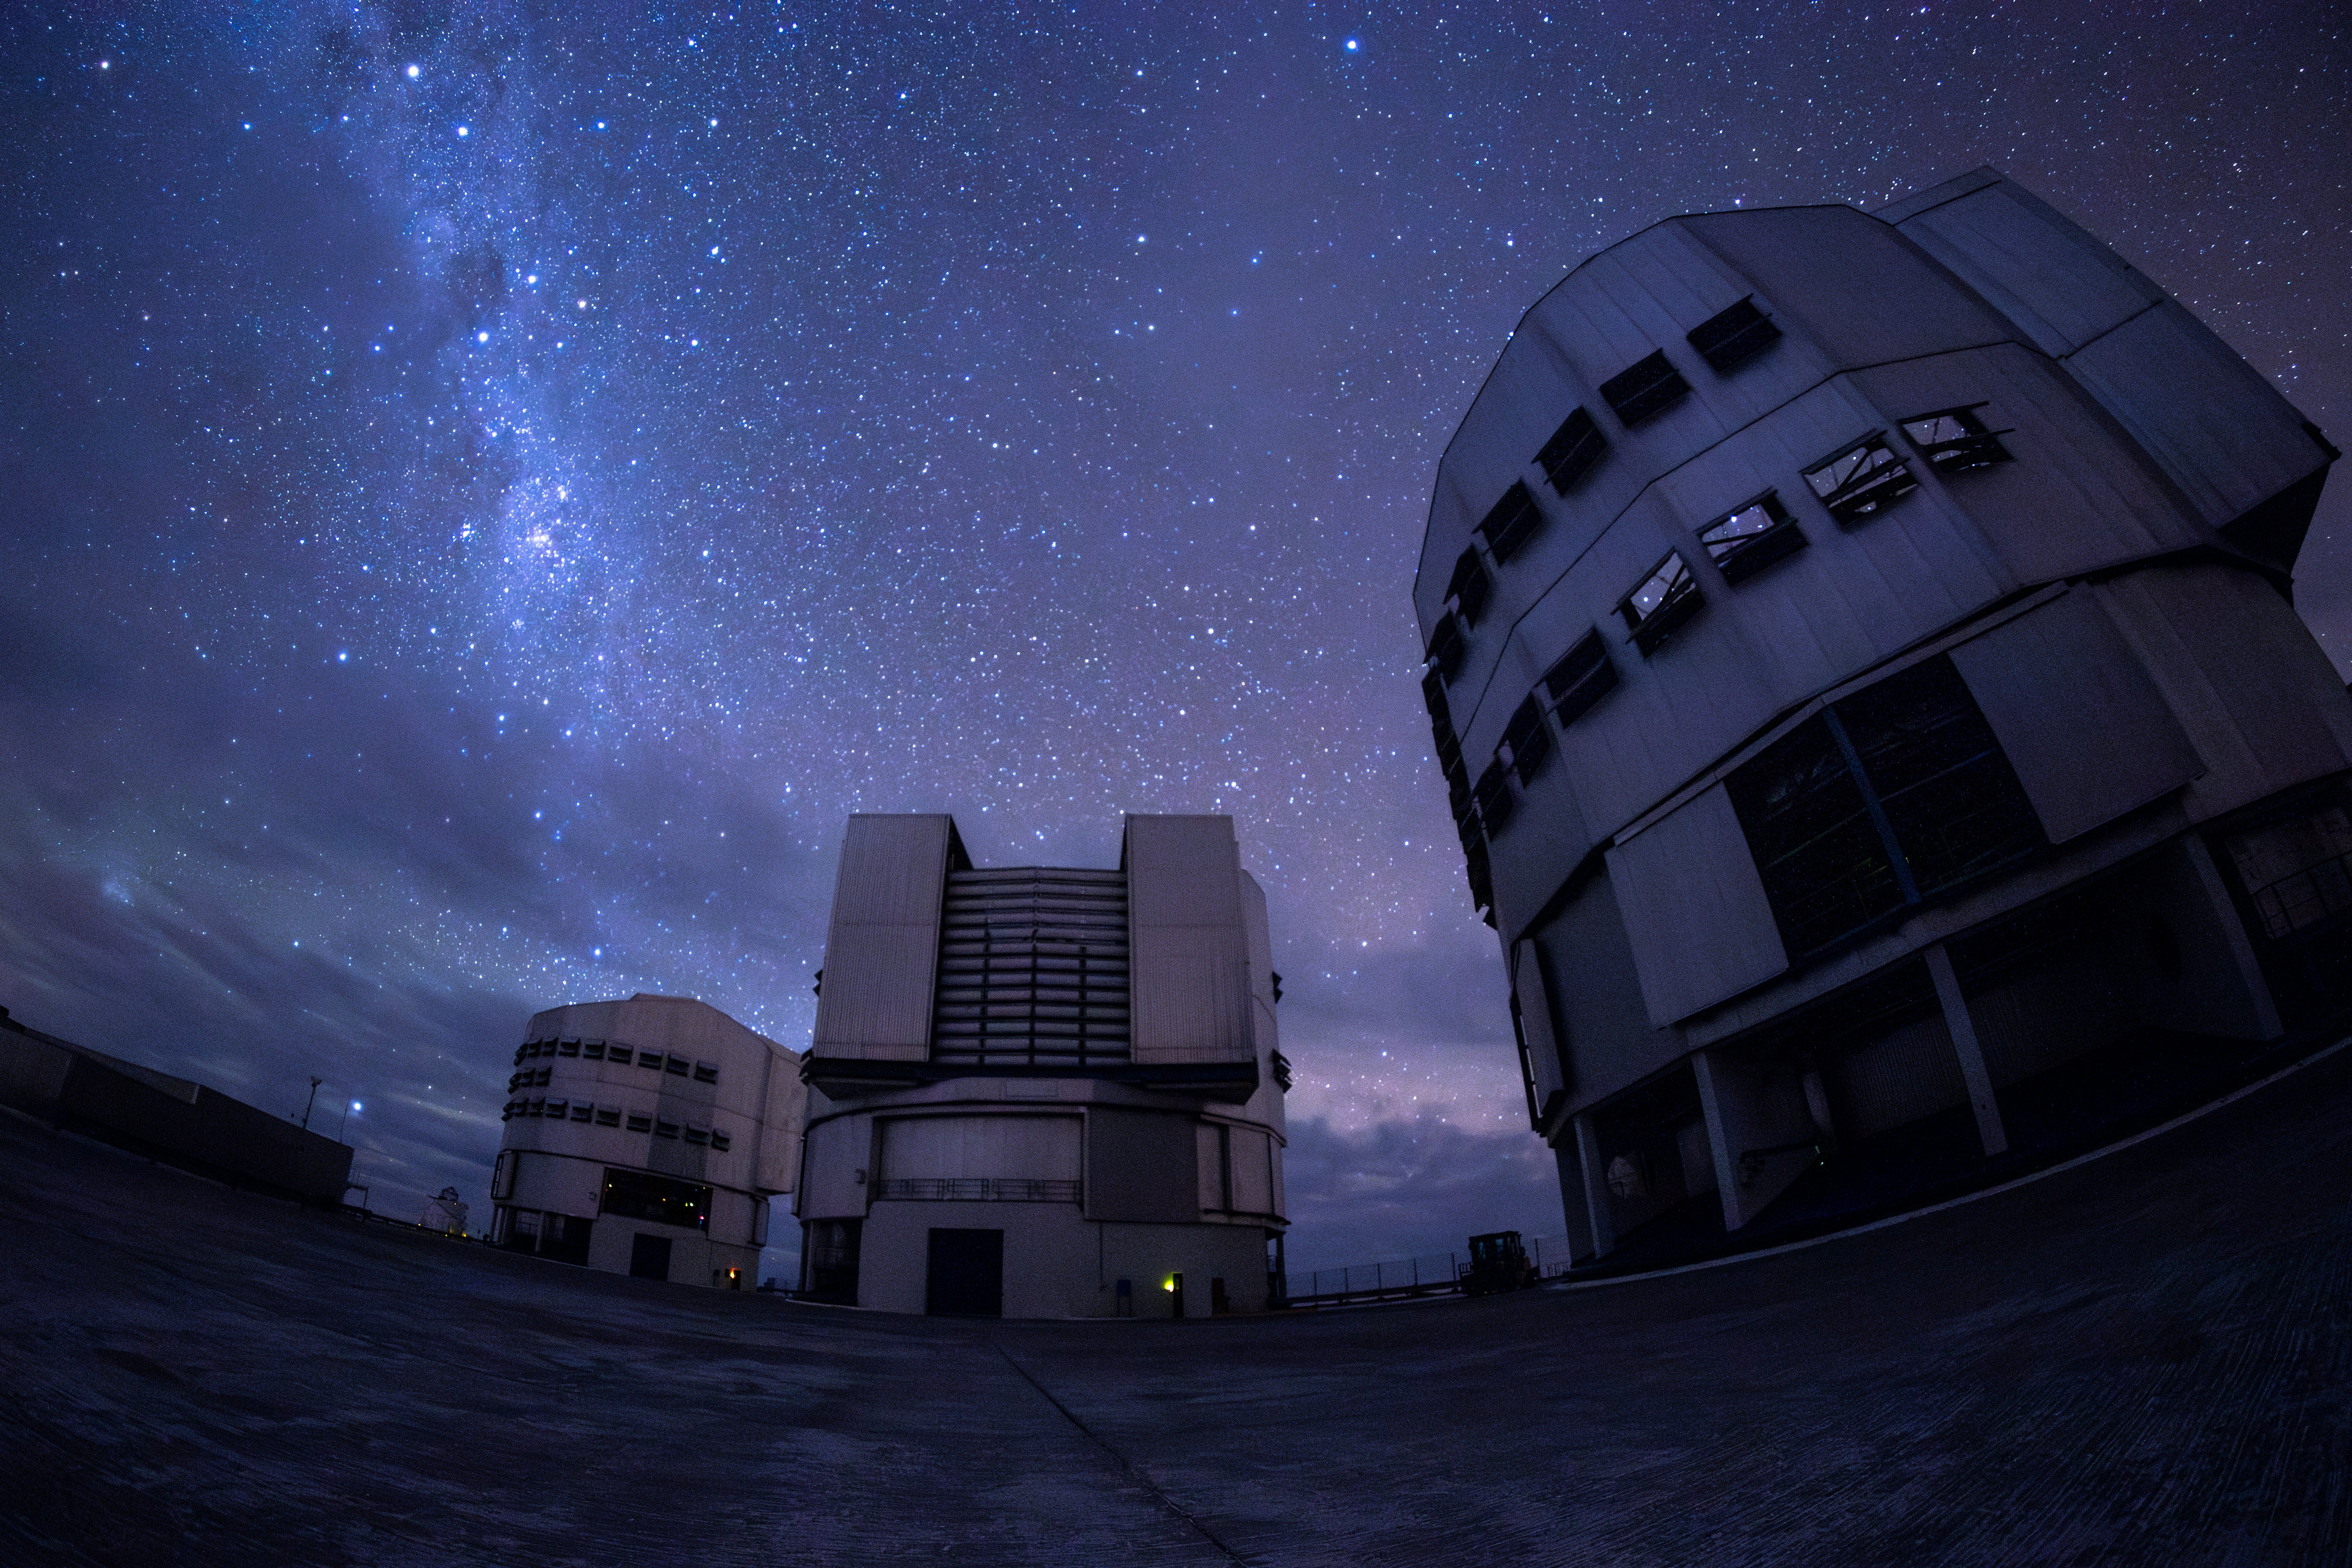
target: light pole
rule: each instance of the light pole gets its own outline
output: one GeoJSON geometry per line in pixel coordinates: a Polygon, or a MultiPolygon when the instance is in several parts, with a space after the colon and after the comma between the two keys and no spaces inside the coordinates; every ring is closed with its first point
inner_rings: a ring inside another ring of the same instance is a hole
{"type": "Polygon", "coordinates": [[[323,1082],[322,1079],[313,1075],[310,1079],[310,1090],[301,1121],[302,1128],[307,1131],[316,1097],[317,1089],[323,1082]]]}
{"type": "Polygon", "coordinates": [[[344,1142],[343,1131],[347,1127],[349,1115],[354,1111],[363,1110],[363,1107],[361,1101],[355,1100],[348,1102],[339,1124],[338,1142],[344,1142]]]}

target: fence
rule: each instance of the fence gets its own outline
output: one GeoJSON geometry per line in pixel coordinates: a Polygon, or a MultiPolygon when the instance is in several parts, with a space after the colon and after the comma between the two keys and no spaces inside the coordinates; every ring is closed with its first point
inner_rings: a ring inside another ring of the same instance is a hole
{"type": "MultiPolygon", "coordinates": [[[[1467,1251],[1454,1251],[1311,1270],[1290,1270],[1286,1279],[1286,1299],[1292,1302],[1333,1301],[1444,1293],[1454,1289],[1468,1260],[1467,1251]]],[[[1551,1279],[1566,1274],[1571,1263],[1571,1240],[1564,1236],[1529,1238],[1523,1242],[1529,1260],[1536,1266],[1539,1278],[1551,1279]]]]}

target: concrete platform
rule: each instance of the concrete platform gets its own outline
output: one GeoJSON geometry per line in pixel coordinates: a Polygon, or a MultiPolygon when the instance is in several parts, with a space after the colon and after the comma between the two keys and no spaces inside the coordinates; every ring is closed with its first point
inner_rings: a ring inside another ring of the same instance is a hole
{"type": "Polygon", "coordinates": [[[1004,1325],[894,1318],[633,1281],[358,1223],[224,1189],[11,1116],[0,1121],[0,1563],[132,1564],[983,1563],[2339,1564],[2352,1554],[2352,1050],[2342,1050],[2191,1121],[2031,1183],[1869,1232],[1692,1272],[1505,1297],[1263,1320],[1004,1325]]]}

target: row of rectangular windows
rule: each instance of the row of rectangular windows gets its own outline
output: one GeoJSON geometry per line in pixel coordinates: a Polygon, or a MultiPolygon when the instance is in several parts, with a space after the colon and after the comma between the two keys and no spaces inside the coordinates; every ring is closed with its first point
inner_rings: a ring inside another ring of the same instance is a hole
{"type": "MultiPolygon", "coordinates": [[[[1808,487],[1833,519],[1848,528],[1872,519],[1918,487],[1908,460],[1893,451],[1884,432],[1873,432],[1802,471],[1808,487]]],[[[1769,490],[1710,521],[1697,531],[1702,543],[1729,582],[1737,582],[1804,546],[1805,541],[1776,491],[1769,490]]],[[[1947,475],[2010,459],[1998,431],[1987,428],[1976,405],[1918,415],[1898,422],[1907,439],[1929,465],[1947,475]]],[[[1466,636],[1492,598],[1493,579],[1475,543],[1463,551],[1447,585],[1446,605],[1425,650],[1430,662],[1450,679],[1466,648],[1466,636]]],[[[1697,588],[1679,553],[1672,552],[1618,606],[1643,653],[1649,654],[1696,607],[1684,603],[1697,588]]],[[[1496,565],[1507,562],[1543,519],[1525,481],[1516,481],[1477,529],[1496,565]]]]}
{"type": "MultiPolygon", "coordinates": [[[[1522,788],[1530,783],[1552,749],[1547,713],[1564,729],[1618,684],[1618,673],[1598,628],[1587,633],[1545,673],[1508,721],[1495,757],[1474,783],[1466,773],[1444,695],[1444,682],[1460,662],[1463,627],[1486,602],[1487,584],[1474,546],[1459,563],[1422,683],[1476,905],[1484,910],[1491,903],[1491,874],[1484,840],[1500,830],[1516,805],[1507,777],[1516,773],[1522,788]]],[[[1832,517],[1847,528],[1868,521],[1918,487],[1908,461],[1891,449],[1883,432],[1874,432],[1803,471],[1808,487],[1832,517]]],[[[1777,492],[1769,490],[1698,528],[1696,535],[1727,584],[1736,584],[1806,546],[1807,540],[1777,492]]],[[[1696,614],[1705,599],[1692,569],[1679,552],[1670,552],[1616,606],[1634,646],[1646,658],[1696,614]]],[[[1897,423],[1921,458],[1942,473],[1954,473],[2008,460],[2011,456],[1979,414],[1982,404],[1921,414],[1897,423]]]]}
{"type": "MultiPolygon", "coordinates": [[[[557,1056],[606,1061],[615,1065],[629,1065],[633,1058],[639,1067],[690,1077],[701,1083],[715,1083],[718,1079],[719,1065],[652,1050],[634,1051],[632,1047],[599,1040],[550,1040],[529,1042],[519,1047],[514,1059],[516,1066],[534,1058],[557,1056]]],[[[538,1085],[547,1084],[549,1068],[536,1069],[538,1085]]],[[[509,1088],[520,1087],[528,1079],[529,1074],[517,1074],[509,1088]]]]}
{"type": "Polygon", "coordinates": [[[624,1108],[556,1099],[517,1099],[509,1101],[502,1110],[501,1121],[522,1117],[564,1120],[675,1139],[682,1136],[687,1143],[706,1144],[721,1152],[730,1150],[731,1139],[729,1133],[696,1124],[680,1124],[646,1112],[626,1111],[624,1108]]]}

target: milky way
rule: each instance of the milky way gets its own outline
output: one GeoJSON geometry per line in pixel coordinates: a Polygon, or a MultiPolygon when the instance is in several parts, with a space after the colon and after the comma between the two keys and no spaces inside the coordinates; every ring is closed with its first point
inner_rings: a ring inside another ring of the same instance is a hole
{"type": "MultiPolygon", "coordinates": [[[[850,811],[952,810],[982,863],[1112,864],[1121,811],[1228,811],[1272,904],[1293,1090],[1294,1260],[1335,1262],[1446,1244],[1471,1228],[1559,1229],[1549,1155],[1527,1131],[1492,937],[1472,914],[1418,700],[1409,586],[1436,457],[1520,312],[1582,256],[1666,215],[1738,205],[1882,201],[1990,161],[2085,224],[2179,296],[2341,441],[2352,424],[2347,28],[2315,5],[1745,6],[1610,4],[1328,8],[491,5],[408,0],[390,5],[15,7],[5,28],[5,466],[0,1000],[27,1023],[295,1112],[319,1073],[381,1209],[453,1182],[480,1201],[510,1051],[532,1008],[643,990],[698,994],[789,1046],[805,1047],[838,835],[850,811]]],[[[2340,659],[2352,650],[2352,508],[2338,485],[2305,552],[2298,604],[2340,659]]]]}

